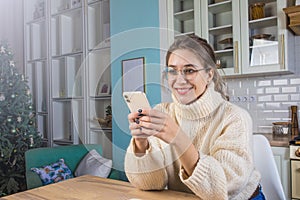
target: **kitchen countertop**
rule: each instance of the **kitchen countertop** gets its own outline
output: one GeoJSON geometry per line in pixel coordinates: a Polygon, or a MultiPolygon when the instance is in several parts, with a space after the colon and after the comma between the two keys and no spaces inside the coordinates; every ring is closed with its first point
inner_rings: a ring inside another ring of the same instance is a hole
{"type": "Polygon", "coordinates": [[[289,141],[290,141],[292,137],[291,135],[281,136],[275,136],[271,133],[253,133],[256,134],[260,134],[266,136],[266,137],[269,141],[271,146],[276,147],[289,147],[289,141]]]}

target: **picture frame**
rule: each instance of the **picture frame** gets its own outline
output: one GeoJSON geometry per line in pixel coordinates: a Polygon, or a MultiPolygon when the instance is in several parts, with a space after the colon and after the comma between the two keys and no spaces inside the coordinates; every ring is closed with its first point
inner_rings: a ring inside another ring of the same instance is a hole
{"type": "Polygon", "coordinates": [[[110,85],[108,83],[104,82],[100,82],[98,86],[98,90],[97,95],[100,96],[109,95],[110,93],[110,85]]]}
{"type": "Polygon", "coordinates": [[[122,60],[122,86],[123,92],[132,91],[140,91],[145,92],[145,65],[145,58],[143,57],[136,57],[138,58],[134,58],[122,60]]]}

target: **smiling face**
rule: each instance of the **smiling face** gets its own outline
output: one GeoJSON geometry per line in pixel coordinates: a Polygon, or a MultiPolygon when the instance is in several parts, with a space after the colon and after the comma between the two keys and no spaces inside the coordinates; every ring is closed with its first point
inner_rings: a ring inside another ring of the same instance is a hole
{"type": "Polygon", "coordinates": [[[210,81],[212,76],[212,69],[208,72],[205,70],[199,71],[195,71],[192,80],[190,77],[182,75],[182,69],[188,67],[189,69],[200,70],[204,68],[200,61],[193,52],[183,49],[174,50],[170,55],[168,62],[168,67],[178,71],[178,75],[174,77],[168,77],[168,82],[169,86],[172,90],[172,92],[180,103],[185,104],[189,104],[193,102],[199,98],[205,91],[207,87],[207,85],[210,81]]]}

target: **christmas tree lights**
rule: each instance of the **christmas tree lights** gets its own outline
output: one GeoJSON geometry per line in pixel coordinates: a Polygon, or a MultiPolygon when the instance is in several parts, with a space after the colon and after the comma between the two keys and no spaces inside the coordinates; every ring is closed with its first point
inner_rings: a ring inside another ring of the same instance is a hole
{"type": "Polygon", "coordinates": [[[17,69],[13,60],[13,55],[7,44],[0,44],[0,197],[9,194],[25,190],[26,189],[25,168],[25,152],[29,149],[39,147],[41,144],[41,138],[37,130],[35,123],[36,118],[33,109],[32,100],[29,87],[26,79],[23,74],[19,74],[17,69]]]}

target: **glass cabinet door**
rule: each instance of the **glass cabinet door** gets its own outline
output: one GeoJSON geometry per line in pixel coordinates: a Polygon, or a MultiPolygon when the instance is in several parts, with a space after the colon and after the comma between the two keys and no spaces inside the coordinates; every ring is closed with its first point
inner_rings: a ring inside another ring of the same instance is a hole
{"type": "Polygon", "coordinates": [[[285,1],[280,1],[272,0],[260,2],[253,0],[247,0],[242,3],[242,7],[245,7],[244,14],[244,19],[248,19],[246,23],[242,23],[242,29],[245,30],[245,34],[243,36],[243,42],[250,48],[245,48],[243,53],[244,59],[244,73],[248,73],[267,72],[284,70],[285,66],[285,49],[285,36],[283,30],[285,26],[284,24],[286,20],[281,16],[285,14],[282,9],[284,7],[285,1]]]}
{"type": "Polygon", "coordinates": [[[221,74],[227,76],[225,75],[239,74],[241,70],[241,58],[240,51],[241,47],[240,36],[240,23],[239,0],[201,0],[202,20],[202,35],[211,45],[215,51],[218,66],[221,74]]]}
{"type": "Polygon", "coordinates": [[[185,34],[194,33],[194,8],[194,0],[189,0],[185,1],[179,0],[175,0],[173,5],[174,19],[174,29],[176,33],[175,35],[178,34],[185,34]]]}
{"type": "Polygon", "coordinates": [[[168,27],[170,31],[169,35],[170,39],[169,43],[171,44],[175,36],[184,35],[192,34],[201,35],[201,28],[200,24],[201,20],[200,9],[200,5],[201,1],[197,0],[168,0],[168,6],[169,10],[168,15],[169,13],[168,20],[168,27]]]}

